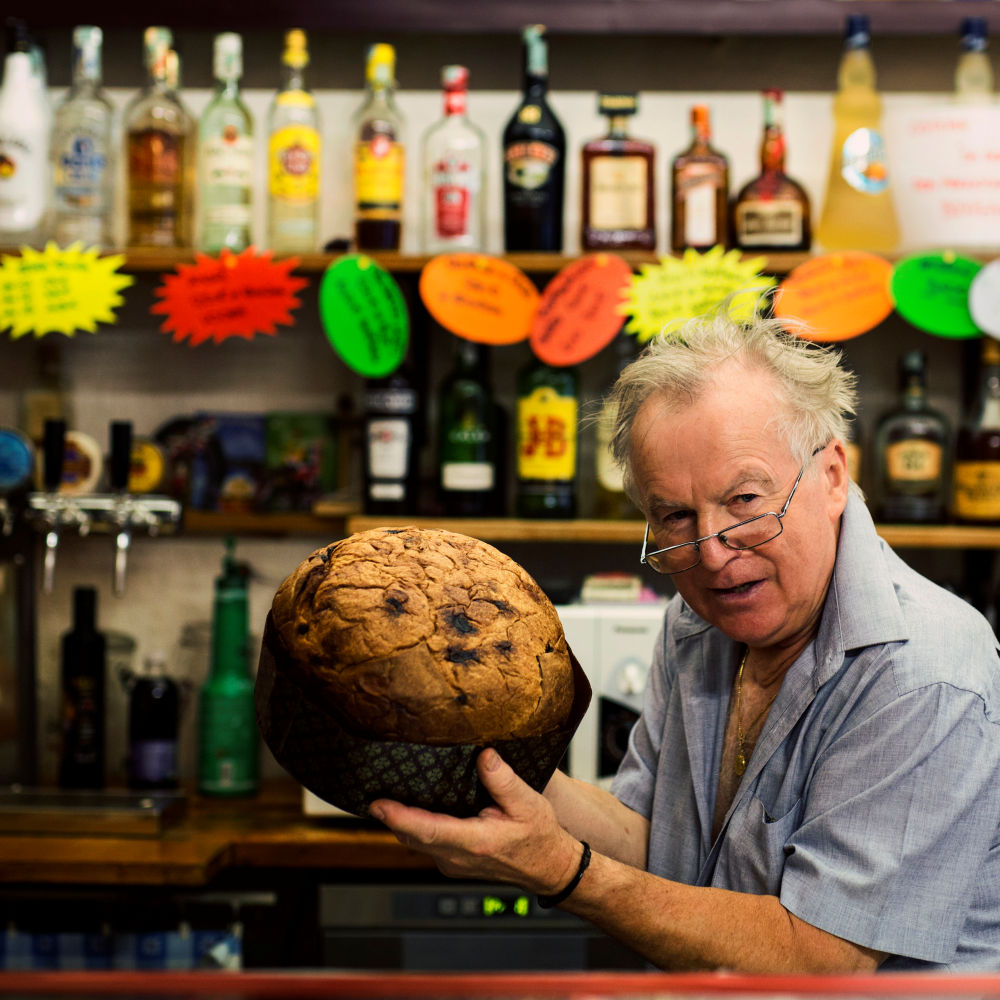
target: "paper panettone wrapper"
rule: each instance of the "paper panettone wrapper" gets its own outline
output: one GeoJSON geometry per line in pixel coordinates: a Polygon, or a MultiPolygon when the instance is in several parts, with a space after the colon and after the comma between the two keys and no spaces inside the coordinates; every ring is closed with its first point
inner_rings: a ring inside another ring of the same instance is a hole
{"type": "MultiPolygon", "coordinates": [[[[287,656],[269,613],[265,627],[255,687],[257,721],[262,737],[279,764],[307,789],[334,806],[359,816],[367,816],[369,803],[382,797],[456,816],[472,816],[493,802],[477,777],[476,760],[483,746],[476,744],[434,746],[367,738],[351,731],[342,719],[312,698],[299,680],[299,672],[282,663],[287,656]]],[[[570,715],[563,727],[538,737],[492,742],[492,746],[526,783],[541,792],[562,759],[591,699],[591,686],[571,650],[575,694],[570,715]]]]}

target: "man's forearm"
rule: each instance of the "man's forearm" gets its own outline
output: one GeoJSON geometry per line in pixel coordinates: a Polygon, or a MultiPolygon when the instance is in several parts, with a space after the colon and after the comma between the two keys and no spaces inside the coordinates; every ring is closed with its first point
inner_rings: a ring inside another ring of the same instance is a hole
{"type": "Polygon", "coordinates": [[[608,792],[588,783],[571,778],[561,771],[556,771],[543,793],[553,807],[560,824],[578,839],[589,842],[593,850],[627,865],[644,869],[647,857],[648,837],[648,820],[625,806],[608,792]]]}

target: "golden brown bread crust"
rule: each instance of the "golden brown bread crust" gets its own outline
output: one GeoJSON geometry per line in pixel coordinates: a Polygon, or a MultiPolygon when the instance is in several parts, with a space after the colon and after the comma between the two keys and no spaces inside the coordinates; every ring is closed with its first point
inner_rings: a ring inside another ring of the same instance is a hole
{"type": "Polygon", "coordinates": [[[533,736],[556,729],[566,721],[574,698],[570,654],[554,607],[529,574],[518,564],[488,544],[464,535],[436,529],[399,528],[364,531],[312,553],[282,584],[272,602],[272,620],[286,650],[317,696],[360,730],[378,738],[430,744],[482,743],[533,736]]]}

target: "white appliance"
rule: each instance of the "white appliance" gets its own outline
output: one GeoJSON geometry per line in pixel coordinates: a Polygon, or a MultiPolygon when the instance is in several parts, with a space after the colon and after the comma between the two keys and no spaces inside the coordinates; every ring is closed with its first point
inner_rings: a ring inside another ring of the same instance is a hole
{"type": "Polygon", "coordinates": [[[569,645],[589,679],[593,692],[591,703],[570,745],[567,763],[568,772],[571,776],[608,788],[627,747],[628,737],[641,709],[654,645],[662,625],[665,608],[663,603],[563,605],[556,607],[569,645]]]}

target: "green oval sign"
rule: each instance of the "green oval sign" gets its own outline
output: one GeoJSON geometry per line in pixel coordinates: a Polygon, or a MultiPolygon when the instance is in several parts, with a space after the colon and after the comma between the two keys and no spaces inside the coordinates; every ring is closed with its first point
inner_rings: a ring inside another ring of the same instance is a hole
{"type": "Polygon", "coordinates": [[[362,254],[349,254],[337,259],[325,271],[319,288],[319,310],[325,333],[333,348],[350,368],[365,378],[379,378],[391,374],[400,364],[405,356],[409,338],[409,318],[404,297],[394,278],[371,258],[362,254]]]}
{"type": "Polygon", "coordinates": [[[969,288],[982,266],[978,261],[950,253],[932,253],[908,257],[897,264],[890,279],[890,287],[897,312],[913,325],[934,335],[955,339],[966,339],[980,336],[981,332],[973,320],[969,308],[969,288]]]}

